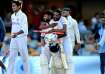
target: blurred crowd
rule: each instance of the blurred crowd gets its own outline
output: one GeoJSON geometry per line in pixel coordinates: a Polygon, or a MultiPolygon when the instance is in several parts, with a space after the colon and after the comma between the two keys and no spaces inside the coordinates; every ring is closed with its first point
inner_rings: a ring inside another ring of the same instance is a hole
{"type": "MultiPolygon", "coordinates": [[[[97,55],[97,53],[98,49],[96,49],[96,45],[100,39],[100,38],[102,35],[104,26],[103,25],[100,21],[99,16],[100,18],[99,13],[95,13],[89,20],[85,20],[82,15],[82,17],[79,18],[81,19],[77,19],[78,23],[78,26],[81,38],[82,44],[80,48],[76,47],[75,46],[74,55],[97,55]]],[[[29,26],[29,30],[28,41],[29,54],[34,55],[39,55],[40,51],[40,48],[38,48],[38,42],[40,34],[38,33],[33,32],[33,30],[39,30],[39,28],[40,24],[43,19],[44,15],[46,11],[53,12],[53,10],[57,9],[62,10],[62,9],[54,7],[50,8],[51,9],[44,7],[46,6],[42,5],[35,7],[31,5],[33,4],[30,4],[26,6],[28,7],[24,10],[28,17],[29,26]]],[[[1,54],[3,51],[3,54],[9,53],[8,52],[10,41],[11,38],[10,37],[11,21],[10,17],[11,17],[12,12],[9,12],[3,20],[1,19],[0,21],[2,21],[5,27],[7,32],[6,33],[5,38],[3,44],[3,46],[1,50],[1,54]]],[[[0,33],[2,32],[1,30],[0,33]]],[[[1,22],[0,24],[2,24],[1,22]]]]}

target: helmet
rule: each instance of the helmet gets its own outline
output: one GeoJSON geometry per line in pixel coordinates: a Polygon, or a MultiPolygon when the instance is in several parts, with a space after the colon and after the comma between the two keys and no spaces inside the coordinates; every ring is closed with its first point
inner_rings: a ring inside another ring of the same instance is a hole
{"type": "Polygon", "coordinates": [[[50,43],[49,46],[49,50],[53,53],[55,53],[59,51],[60,49],[60,47],[58,43],[50,43]]]}

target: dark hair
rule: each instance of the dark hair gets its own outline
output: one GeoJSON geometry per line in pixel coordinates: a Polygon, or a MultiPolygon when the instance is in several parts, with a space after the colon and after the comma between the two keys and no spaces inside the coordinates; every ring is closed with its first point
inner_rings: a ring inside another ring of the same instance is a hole
{"type": "Polygon", "coordinates": [[[53,14],[52,12],[48,10],[48,11],[45,12],[44,15],[46,14],[51,16],[52,18],[53,14]]]}
{"type": "Polygon", "coordinates": [[[100,13],[99,16],[100,18],[104,18],[105,16],[105,11],[104,11],[100,13]]]}
{"type": "Polygon", "coordinates": [[[10,3],[14,3],[18,6],[21,6],[21,2],[17,1],[13,1],[10,3]]]}
{"type": "MultiPolygon", "coordinates": [[[[47,10],[48,11],[45,11],[41,17],[42,18],[41,21],[45,21],[43,19],[44,15],[52,16],[51,17],[52,20],[53,14],[51,11],[47,10]]],[[[48,22],[50,21],[49,19],[48,22]]]]}
{"type": "Polygon", "coordinates": [[[58,9],[57,9],[53,11],[59,13],[59,15],[61,15],[61,11],[58,9]]]}
{"type": "Polygon", "coordinates": [[[70,8],[65,8],[61,11],[71,11],[70,8]]]}

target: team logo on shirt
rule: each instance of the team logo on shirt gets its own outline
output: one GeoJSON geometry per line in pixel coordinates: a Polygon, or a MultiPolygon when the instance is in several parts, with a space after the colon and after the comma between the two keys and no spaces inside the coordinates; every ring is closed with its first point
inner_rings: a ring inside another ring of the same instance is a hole
{"type": "Polygon", "coordinates": [[[19,25],[19,21],[18,23],[19,19],[17,17],[16,21],[14,17],[12,20],[12,25],[19,25]]]}

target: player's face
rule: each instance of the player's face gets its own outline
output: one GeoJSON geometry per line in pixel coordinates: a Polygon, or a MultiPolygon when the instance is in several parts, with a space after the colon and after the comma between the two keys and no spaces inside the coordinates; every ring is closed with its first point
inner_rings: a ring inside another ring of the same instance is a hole
{"type": "Polygon", "coordinates": [[[105,16],[101,18],[100,17],[100,21],[105,24],[105,16]]]}
{"type": "Polygon", "coordinates": [[[102,13],[100,16],[99,21],[105,24],[105,13],[102,13]]]}
{"type": "Polygon", "coordinates": [[[12,3],[12,8],[13,12],[15,12],[19,10],[20,6],[18,6],[14,3],[12,3]]]}
{"type": "Polygon", "coordinates": [[[67,16],[69,15],[69,11],[62,11],[62,16],[66,17],[67,16]]]}
{"type": "Polygon", "coordinates": [[[49,15],[47,14],[46,13],[43,17],[43,18],[45,21],[49,19],[49,15]]]}
{"type": "Polygon", "coordinates": [[[60,18],[60,14],[58,12],[54,12],[53,17],[55,21],[58,21],[60,18]]]}
{"type": "Polygon", "coordinates": [[[64,16],[66,16],[66,12],[64,11],[62,11],[62,16],[66,17],[64,16]]]}

